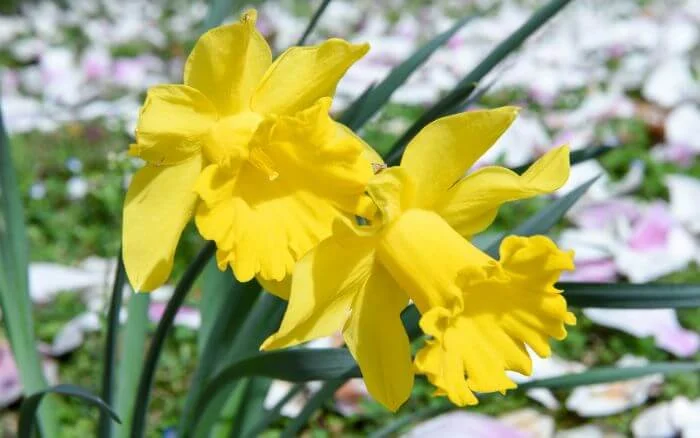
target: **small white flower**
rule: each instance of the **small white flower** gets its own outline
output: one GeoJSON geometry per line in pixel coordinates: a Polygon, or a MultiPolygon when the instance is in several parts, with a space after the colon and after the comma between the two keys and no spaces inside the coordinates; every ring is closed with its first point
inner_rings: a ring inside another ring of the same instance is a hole
{"type": "Polygon", "coordinates": [[[73,177],[68,180],[66,187],[67,192],[67,196],[69,199],[74,201],[82,199],[86,196],[89,190],[89,184],[84,178],[80,177],[73,177]]]}

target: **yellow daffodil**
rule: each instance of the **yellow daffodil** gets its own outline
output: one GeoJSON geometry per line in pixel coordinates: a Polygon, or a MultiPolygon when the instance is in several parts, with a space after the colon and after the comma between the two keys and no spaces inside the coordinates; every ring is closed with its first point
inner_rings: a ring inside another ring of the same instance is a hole
{"type": "Polygon", "coordinates": [[[292,47],[272,62],[270,47],[255,27],[256,11],[250,11],[237,23],[212,29],[200,38],[186,62],[183,85],[161,85],[150,89],[139,118],[136,143],[129,152],[147,161],[146,166],[135,174],[127,194],[124,212],[123,255],[129,280],[137,290],[148,291],[160,286],[169,276],[177,243],[185,226],[194,214],[200,234],[217,243],[219,265],[222,269],[230,263],[239,281],[246,281],[257,275],[263,280],[280,281],[291,271],[294,262],[320,240],[330,235],[332,220],[344,209],[352,214],[363,212],[358,201],[372,172],[363,146],[351,133],[326,117],[338,81],[349,67],[367,52],[368,45],[354,45],[339,39],[331,39],[315,47],[292,47]]]}
{"type": "Polygon", "coordinates": [[[547,337],[563,338],[565,324],[574,322],[563,297],[552,286],[562,269],[572,269],[572,254],[561,252],[546,236],[505,238],[501,246],[500,262],[492,259],[464,238],[484,230],[494,220],[500,204],[554,191],[566,181],[569,172],[568,147],[559,147],[546,154],[521,175],[500,167],[484,167],[465,177],[465,173],[510,125],[517,112],[514,108],[468,112],[439,119],[423,129],[407,147],[400,166],[378,172],[368,184],[367,193],[379,210],[367,226],[340,219],[335,222],[333,235],[321,243],[298,262],[292,278],[290,302],[279,331],[264,342],[262,349],[283,348],[333,333],[342,328],[347,345],[359,365],[370,393],[389,409],[395,410],[408,398],[413,382],[414,369],[427,375],[440,394],[446,394],[454,402],[461,405],[477,402],[472,391],[503,391],[514,386],[504,372],[508,370],[530,373],[531,362],[524,345],[529,344],[540,356],[549,354],[547,337]],[[399,316],[411,298],[422,315],[420,325],[431,338],[412,364],[408,339],[399,316]]]}

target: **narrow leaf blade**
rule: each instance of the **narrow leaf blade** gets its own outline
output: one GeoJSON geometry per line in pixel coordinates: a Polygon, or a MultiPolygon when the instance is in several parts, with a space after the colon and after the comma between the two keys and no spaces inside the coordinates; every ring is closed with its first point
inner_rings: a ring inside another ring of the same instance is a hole
{"type": "Polygon", "coordinates": [[[562,282],[556,286],[564,290],[564,294],[570,306],[579,307],[637,309],[676,308],[695,308],[700,307],[700,284],[623,284],[589,283],[572,283],[562,282]]]}
{"type": "MultiPolygon", "coordinates": [[[[102,400],[109,406],[113,405],[113,397],[115,378],[115,370],[117,363],[117,350],[119,327],[119,317],[122,305],[123,292],[126,281],[126,275],[120,249],[107,319],[107,326],[105,344],[102,383],[102,400]]],[[[101,410],[98,427],[100,438],[110,438],[113,433],[113,426],[106,412],[101,410]]]]}
{"type": "Polygon", "coordinates": [[[389,156],[401,155],[403,150],[410,140],[425,126],[436,119],[459,109],[464,101],[475,89],[481,80],[506,57],[521,46],[531,35],[568,4],[572,0],[552,0],[538,10],[521,26],[501,43],[479,64],[458,83],[454,89],[427,111],[396,141],[389,156]]]}
{"type": "Polygon", "coordinates": [[[526,221],[514,229],[498,238],[487,248],[486,253],[495,258],[498,258],[498,252],[501,242],[507,235],[530,236],[540,234],[545,234],[555,225],[560,221],[569,210],[587,191],[590,187],[599,178],[596,176],[578,187],[566,195],[552,202],[532,216],[526,221]]]}
{"type": "Polygon", "coordinates": [[[399,65],[392,69],[391,73],[365,96],[357,100],[362,104],[355,109],[350,106],[350,114],[355,113],[353,118],[347,123],[349,128],[355,131],[359,130],[378,111],[388,102],[391,96],[400,86],[404,84],[411,74],[423,64],[437,49],[441,47],[460,29],[469,21],[474,17],[468,16],[459,20],[449,29],[435,37],[420,48],[399,65]]]}

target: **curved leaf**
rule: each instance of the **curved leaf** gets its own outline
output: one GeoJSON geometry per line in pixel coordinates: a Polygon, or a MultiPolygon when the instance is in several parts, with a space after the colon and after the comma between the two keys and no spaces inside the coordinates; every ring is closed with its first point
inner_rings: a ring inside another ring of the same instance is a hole
{"type": "Polygon", "coordinates": [[[18,438],[32,438],[33,428],[35,421],[37,411],[41,402],[45,395],[53,393],[75,397],[99,409],[118,423],[122,422],[116,413],[101,399],[87,390],[79,386],[63,384],[46,389],[33,394],[25,399],[21,406],[19,415],[18,438]]]}

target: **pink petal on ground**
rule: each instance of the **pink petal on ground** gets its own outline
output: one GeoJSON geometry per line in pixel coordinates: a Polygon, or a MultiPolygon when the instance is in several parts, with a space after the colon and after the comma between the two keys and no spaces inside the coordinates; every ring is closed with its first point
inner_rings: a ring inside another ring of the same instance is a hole
{"type": "Polygon", "coordinates": [[[663,203],[655,203],[647,209],[642,218],[635,223],[628,241],[629,247],[635,250],[639,250],[643,251],[665,247],[671,229],[674,223],[673,217],[672,217],[663,203]]]}
{"type": "MultiPolygon", "coordinates": [[[[185,306],[180,308],[175,318],[174,323],[176,325],[186,327],[195,330],[199,328],[201,324],[201,315],[198,309],[185,306]]],[[[152,302],[149,307],[149,318],[152,322],[156,323],[160,321],[165,311],[166,305],[165,303],[157,302],[152,302]]]]}
{"type": "Polygon", "coordinates": [[[529,435],[513,427],[504,424],[496,419],[485,415],[460,411],[456,411],[442,415],[418,424],[401,437],[406,438],[441,437],[460,438],[525,438],[529,435]]]}
{"type": "Polygon", "coordinates": [[[607,283],[614,282],[617,277],[617,267],[613,259],[603,259],[599,260],[590,260],[576,263],[576,269],[572,272],[567,272],[563,273],[561,279],[565,281],[590,282],[595,283],[607,283]]]}
{"type": "MultiPolygon", "coordinates": [[[[11,350],[9,344],[0,340],[0,409],[8,406],[18,401],[21,396],[23,391],[20,379],[19,371],[11,350]]],[[[54,385],[58,383],[58,367],[56,362],[48,359],[44,359],[42,364],[44,373],[49,384],[54,385]]]]}
{"type": "Polygon", "coordinates": [[[652,149],[652,156],[662,162],[671,162],[683,167],[688,167],[692,165],[699,152],[696,150],[684,144],[677,144],[673,144],[663,145],[652,149]]]}
{"type": "Polygon", "coordinates": [[[16,364],[8,344],[0,343],[0,409],[8,406],[20,399],[22,392],[22,388],[19,375],[16,364]]]}

